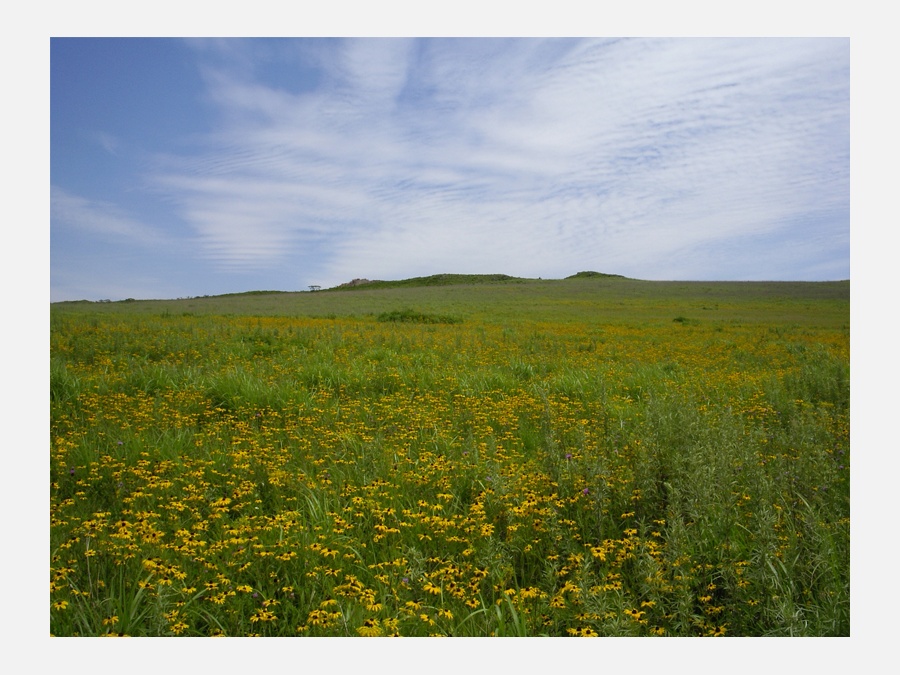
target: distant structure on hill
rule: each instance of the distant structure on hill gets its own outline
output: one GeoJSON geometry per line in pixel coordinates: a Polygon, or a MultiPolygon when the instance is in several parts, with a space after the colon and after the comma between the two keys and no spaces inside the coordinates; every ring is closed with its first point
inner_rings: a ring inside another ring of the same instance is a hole
{"type": "Polygon", "coordinates": [[[367,284],[374,283],[374,281],[363,278],[357,278],[345,283],[338,286],[338,288],[351,287],[367,284]]]}

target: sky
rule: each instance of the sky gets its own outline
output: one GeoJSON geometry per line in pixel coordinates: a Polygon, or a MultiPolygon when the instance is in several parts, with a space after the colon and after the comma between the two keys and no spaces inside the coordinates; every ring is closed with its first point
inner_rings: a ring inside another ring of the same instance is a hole
{"type": "Polygon", "coordinates": [[[397,279],[441,273],[482,273],[559,279],[586,270],[657,280],[833,280],[850,278],[850,38],[501,38],[364,38],[234,39],[52,38],[50,47],[50,301],[188,297],[255,290],[305,291],[310,286],[332,287],[356,278],[397,279]]]}

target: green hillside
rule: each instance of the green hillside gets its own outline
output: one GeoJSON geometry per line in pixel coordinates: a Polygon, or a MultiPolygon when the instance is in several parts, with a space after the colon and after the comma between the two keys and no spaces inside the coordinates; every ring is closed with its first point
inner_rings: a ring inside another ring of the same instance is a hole
{"type": "Polygon", "coordinates": [[[263,291],[167,300],[129,300],[117,302],[67,302],[51,304],[51,313],[184,315],[342,317],[376,317],[391,312],[414,312],[476,322],[497,324],[525,321],[555,321],[593,324],[624,323],[668,323],[679,317],[689,323],[776,322],[801,325],[849,326],[850,282],[723,282],[647,281],[583,271],[565,279],[547,280],[518,278],[505,275],[462,275],[446,274],[395,281],[375,281],[313,292],[263,291]]]}
{"type": "Polygon", "coordinates": [[[50,309],[50,633],[57,636],[129,635],[134,636],[845,636],[850,634],[850,283],[651,282],[582,272],[568,279],[544,280],[440,275],[389,287],[361,284],[342,292],[257,292],[178,300],[60,303],[50,309]]]}

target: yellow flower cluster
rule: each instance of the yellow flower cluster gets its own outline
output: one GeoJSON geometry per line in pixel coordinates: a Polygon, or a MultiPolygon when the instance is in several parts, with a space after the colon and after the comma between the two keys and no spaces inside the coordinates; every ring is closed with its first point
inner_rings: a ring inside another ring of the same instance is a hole
{"type": "Polygon", "coordinates": [[[363,318],[170,317],[149,321],[121,317],[63,321],[51,331],[51,356],[58,362],[51,380],[51,631],[56,635],[117,629],[129,634],[204,635],[711,635],[775,632],[781,606],[771,597],[788,592],[806,608],[842,606],[840,563],[827,593],[814,560],[849,561],[849,407],[842,398],[841,364],[848,363],[848,331],[811,327],[772,330],[772,326],[557,323],[397,326],[363,318]]]}

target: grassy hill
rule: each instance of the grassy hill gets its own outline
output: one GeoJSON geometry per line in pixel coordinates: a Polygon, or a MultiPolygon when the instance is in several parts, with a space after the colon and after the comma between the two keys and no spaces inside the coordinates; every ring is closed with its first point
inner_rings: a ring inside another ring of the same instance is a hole
{"type": "Polygon", "coordinates": [[[401,280],[390,281],[359,279],[325,290],[339,291],[357,290],[363,286],[368,290],[378,289],[412,287],[424,287],[512,282],[513,283],[522,283],[530,280],[529,279],[500,274],[437,274],[423,277],[417,277],[401,280]]]}
{"type": "MultiPolygon", "coordinates": [[[[357,279],[327,290],[356,290],[363,286],[367,289],[376,289],[410,287],[420,287],[462,285],[535,282],[542,279],[516,277],[504,274],[437,274],[423,277],[415,277],[403,280],[389,281],[357,279]]],[[[582,271],[565,279],[626,279],[623,276],[592,271],[582,271]]]]}
{"type": "Polygon", "coordinates": [[[57,304],[50,309],[50,633],[59,636],[375,636],[845,636],[850,634],[850,281],[822,283],[650,282],[592,273],[556,280],[447,275],[321,292],[255,292],[193,299],[57,304]]]}
{"type": "Polygon", "coordinates": [[[443,274],[396,281],[364,281],[315,292],[256,291],[223,295],[167,300],[131,300],[116,302],[68,302],[51,304],[51,313],[117,313],[159,315],[216,315],[337,317],[377,317],[385,313],[409,311],[484,323],[503,323],[526,321],[556,321],[594,324],[623,323],[696,322],[775,322],[803,325],[849,326],[850,282],[757,282],[647,281],[594,272],[581,272],[564,279],[549,280],[521,278],[500,274],[477,275],[443,274]]]}

